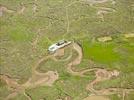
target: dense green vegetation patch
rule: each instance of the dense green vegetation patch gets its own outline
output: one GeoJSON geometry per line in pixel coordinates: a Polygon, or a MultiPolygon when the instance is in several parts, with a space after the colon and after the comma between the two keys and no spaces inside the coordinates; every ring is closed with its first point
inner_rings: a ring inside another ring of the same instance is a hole
{"type": "Polygon", "coordinates": [[[111,43],[90,43],[89,41],[85,41],[81,44],[83,45],[83,49],[84,57],[88,59],[92,59],[99,62],[104,63],[108,63],[115,62],[119,60],[120,60],[120,55],[118,53],[114,52],[115,44],[111,43]]]}

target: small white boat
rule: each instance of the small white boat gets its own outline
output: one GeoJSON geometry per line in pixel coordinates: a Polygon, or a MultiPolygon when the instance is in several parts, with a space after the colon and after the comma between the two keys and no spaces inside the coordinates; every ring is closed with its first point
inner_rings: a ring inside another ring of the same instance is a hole
{"type": "Polygon", "coordinates": [[[58,43],[52,44],[50,47],[49,45],[48,51],[50,52],[54,52],[59,49],[68,45],[71,44],[71,41],[61,40],[57,42],[58,43]]]}

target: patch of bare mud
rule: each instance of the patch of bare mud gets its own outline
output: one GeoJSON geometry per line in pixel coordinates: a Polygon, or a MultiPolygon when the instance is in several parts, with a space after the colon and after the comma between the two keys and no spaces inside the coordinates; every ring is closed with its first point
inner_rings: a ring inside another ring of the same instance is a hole
{"type": "Polygon", "coordinates": [[[54,56],[58,56],[59,57],[64,56],[64,48],[60,48],[62,49],[58,49],[55,53],[54,56]]]}
{"type": "Polygon", "coordinates": [[[57,50],[53,55],[52,59],[57,62],[64,62],[70,60],[73,54],[72,53],[72,45],[70,46],[68,46],[57,50]],[[69,53],[67,57],[64,57],[65,53],[65,49],[67,49],[66,48],[71,50],[67,52],[69,52],[69,53]]]}

